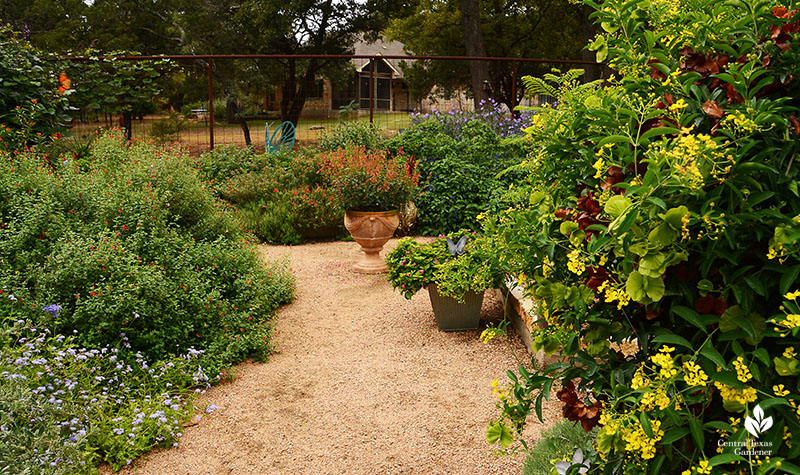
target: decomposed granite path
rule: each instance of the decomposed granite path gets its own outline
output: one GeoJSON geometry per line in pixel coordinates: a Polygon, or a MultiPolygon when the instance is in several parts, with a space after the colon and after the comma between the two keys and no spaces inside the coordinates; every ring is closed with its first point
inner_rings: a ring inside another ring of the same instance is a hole
{"type": "MultiPolygon", "coordinates": [[[[122,473],[138,474],[519,474],[522,456],[494,456],[484,437],[488,422],[497,414],[490,384],[495,377],[503,380],[506,370],[517,367],[510,345],[502,338],[484,344],[478,339],[480,331],[444,333],[437,330],[426,290],[408,301],[390,288],[384,275],[368,276],[353,273],[348,265],[358,256],[358,246],[350,241],[289,246],[262,246],[265,259],[288,255],[297,280],[296,301],[280,310],[277,319],[279,352],[262,364],[244,363],[236,368],[237,378],[231,383],[209,389],[197,405],[213,404],[219,408],[194,426],[186,428],[178,448],[159,449],[138,460],[122,473]]],[[[502,318],[502,305],[487,292],[482,313],[482,324],[502,318]]],[[[545,405],[545,422],[552,423],[559,419],[558,408],[552,403],[545,405]]],[[[543,426],[532,419],[525,436],[535,440],[543,426]]],[[[514,351],[522,360],[530,359],[515,335],[514,351]]],[[[393,239],[386,248],[393,248],[397,241],[393,239]]]]}

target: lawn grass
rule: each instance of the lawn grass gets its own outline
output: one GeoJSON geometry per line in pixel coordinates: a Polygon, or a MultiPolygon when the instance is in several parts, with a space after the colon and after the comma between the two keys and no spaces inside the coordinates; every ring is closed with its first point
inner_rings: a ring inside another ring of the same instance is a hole
{"type": "MultiPolygon", "coordinates": [[[[330,130],[339,123],[338,117],[322,118],[301,118],[296,128],[296,137],[298,141],[316,143],[325,132],[330,130]]],[[[180,143],[191,148],[207,149],[209,144],[208,124],[202,121],[188,120],[186,124],[187,129],[180,133],[180,143]]],[[[214,122],[214,144],[231,144],[244,147],[244,137],[239,124],[230,124],[223,122],[214,122]]],[[[409,113],[404,112],[394,112],[390,113],[374,113],[373,122],[391,134],[397,133],[402,129],[408,128],[410,121],[409,113]]],[[[270,132],[274,131],[276,126],[280,124],[279,120],[252,119],[247,121],[253,145],[258,149],[264,149],[264,127],[267,122],[271,123],[270,132]]],[[[141,120],[134,120],[132,126],[132,134],[134,138],[147,138],[154,122],[168,118],[168,116],[148,116],[141,120]]],[[[72,135],[83,136],[107,124],[101,122],[77,123],[71,130],[72,135]]],[[[369,122],[369,114],[365,114],[347,120],[369,122]]]]}

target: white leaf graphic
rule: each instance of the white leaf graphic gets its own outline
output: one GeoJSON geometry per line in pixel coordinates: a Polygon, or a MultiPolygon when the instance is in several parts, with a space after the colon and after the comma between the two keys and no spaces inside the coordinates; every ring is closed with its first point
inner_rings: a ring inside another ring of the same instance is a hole
{"type": "Polygon", "coordinates": [[[756,438],[759,438],[759,433],[758,422],[754,419],[749,416],[745,418],[745,427],[748,432],[756,438]]]}
{"type": "Polygon", "coordinates": [[[561,475],[566,475],[570,467],[574,465],[579,465],[578,472],[579,474],[583,474],[587,473],[590,467],[590,463],[584,462],[584,456],[582,451],[579,447],[573,455],[571,462],[561,461],[555,463],[555,467],[557,472],[561,475]]]}
{"type": "Polygon", "coordinates": [[[773,423],[772,416],[764,418],[765,414],[760,405],[756,405],[753,411],[754,418],[748,417],[745,418],[745,427],[748,432],[755,437],[758,438],[760,434],[772,427],[773,423]]]}
{"type": "Polygon", "coordinates": [[[768,429],[772,427],[773,423],[772,417],[770,416],[763,420],[760,425],[760,432],[763,433],[767,431],[768,429]]]}

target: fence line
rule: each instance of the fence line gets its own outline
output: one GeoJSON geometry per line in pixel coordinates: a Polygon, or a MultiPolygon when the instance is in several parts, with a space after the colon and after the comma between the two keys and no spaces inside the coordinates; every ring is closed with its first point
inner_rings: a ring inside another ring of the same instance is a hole
{"type": "MultiPolygon", "coordinates": [[[[215,129],[214,96],[214,73],[215,61],[256,59],[269,60],[284,60],[288,59],[303,60],[317,59],[351,61],[357,59],[369,60],[369,67],[365,69],[366,63],[360,67],[368,72],[361,71],[353,81],[368,79],[369,96],[364,96],[362,92],[356,93],[360,104],[362,99],[368,99],[369,122],[374,124],[376,115],[376,78],[380,83],[377,88],[386,94],[386,74],[376,72],[376,63],[380,60],[459,61],[480,61],[510,63],[512,71],[511,84],[511,95],[516,102],[518,77],[518,64],[532,63],[543,64],[598,65],[593,61],[538,58],[519,58],[464,56],[430,56],[408,55],[357,54],[347,55],[324,55],[318,54],[294,55],[238,54],[232,55],[180,55],[100,56],[96,57],[72,56],[59,58],[67,61],[86,62],[110,59],[125,61],[141,61],[163,59],[178,61],[192,61],[207,68],[208,96],[208,108],[204,111],[198,109],[196,118],[207,122],[207,146],[212,150],[220,137],[215,129]]],[[[308,125],[299,130],[299,136],[313,141],[326,126],[321,122],[313,126],[308,125]]],[[[391,94],[393,77],[390,72],[388,99],[390,114],[394,98],[391,94]]],[[[329,102],[328,118],[333,110],[334,94],[331,86],[329,102]]],[[[395,120],[396,130],[403,130],[404,120],[395,120]]],[[[357,83],[355,90],[360,91],[364,83],[357,83]]],[[[411,107],[410,93],[408,93],[407,107],[411,107]]],[[[382,122],[387,125],[391,118],[386,117],[382,122]]],[[[201,141],[190,140],[196,147],[201,141]]],[[[260,145],[260,139],[255,139],[254,144],[260,145]]],[[[386,98],[377,98],[378,101],[386,102],[386,98]]],[[[457,97],[456,103],[465,99],[457,97]]],[[[382,104],[381,115],[386,104],[382,104]]],[[[362,113],[358,111],[354,114],[358,116],[362,113]]],[[[395,79],[403,80],[402,75],[395,79]]]]}

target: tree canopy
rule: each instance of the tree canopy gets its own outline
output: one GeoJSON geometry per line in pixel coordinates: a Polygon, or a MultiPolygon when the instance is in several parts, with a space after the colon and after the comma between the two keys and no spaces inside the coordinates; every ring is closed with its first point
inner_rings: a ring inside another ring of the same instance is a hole
{"type": "MultiPolygon", "coordinates": [[[[573,5],[567,0],[487,0],[476,2],[478,9],[485,56],[562,59],[579,59],[583,44],[582,19],[580,7],[573,5]]],[[[462,15],[469,0],[416,0],[411,14],[393,19],[387,30],[387,37],[403,43],[408,51],[418,55],[450,55],[461,56],[469,54],[462,15]]],[[[466,88],[471,85],[469,62],[431,62],[417,61],[405,71],[413,93],[419,97],[428,93],[433,85],[438,84],[448,91],[466,88]]],[[[518,103],[522,93],[519,87],[517,97],[512,97],[512,65],[500,62],[488,63],[487,91],[478,91],[477,97],[485,93],[512,108],[518,103]]],[[[523,75],[540,75],[549,70],[552,65],[518,64],[518,79],[523,75]]]]}

